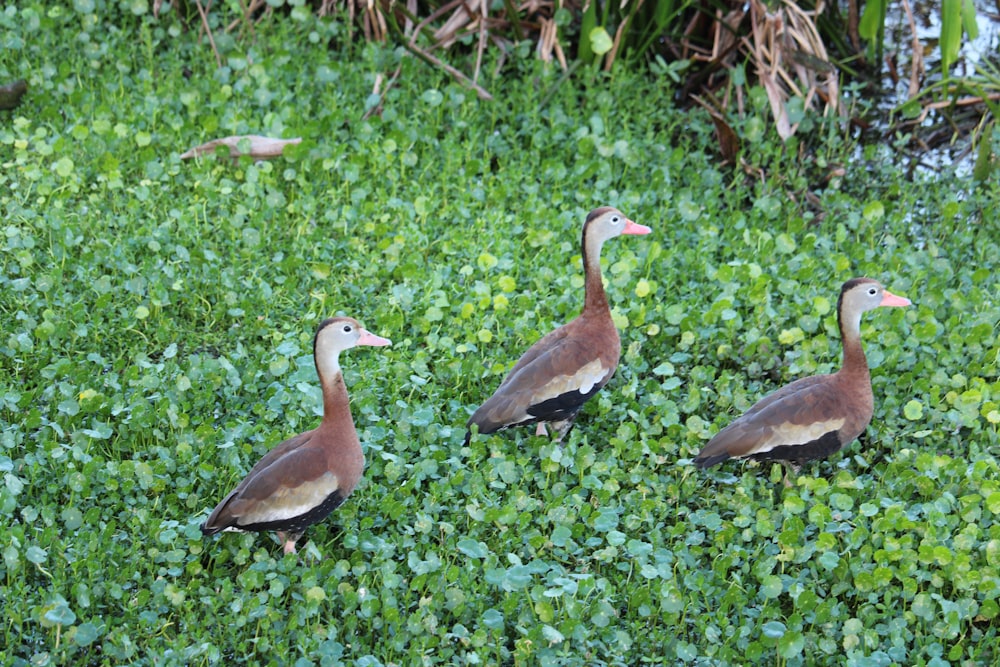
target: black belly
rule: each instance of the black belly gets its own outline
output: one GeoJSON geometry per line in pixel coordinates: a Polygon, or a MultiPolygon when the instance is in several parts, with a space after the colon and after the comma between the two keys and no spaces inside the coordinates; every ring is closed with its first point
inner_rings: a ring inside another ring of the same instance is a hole
{"type": "Polygon", "coordinates": [[[527,413],[533,417],[535,421],[561,421],[574,418],[585,403],[601,389],[603,385],[595,385],[589,392],[584,393],[574,390],[546,400],[528,407],[527,413]]]}
{"type": "Polygon", "coordinates": [[[317,506],[300,515],[284,519],[246,524],[236,524],[239,529],[249,531],[272,531],[295,532],[303,531],[310,526],[323,520],[334,510],[343,503],[346,498],[339,490],[330,494],[317,506]]]}
{"type": "Polygon", "coordinates": [[[796,465],[800,465],[806,462],[827,457],[841,449],[845,443],[841,442],[838,431],[831,431],[816,439],[802,444],[778,446],[769,451],[752,454],[749,458],[760,460],[777,460],[788,461],[796,465]]]}

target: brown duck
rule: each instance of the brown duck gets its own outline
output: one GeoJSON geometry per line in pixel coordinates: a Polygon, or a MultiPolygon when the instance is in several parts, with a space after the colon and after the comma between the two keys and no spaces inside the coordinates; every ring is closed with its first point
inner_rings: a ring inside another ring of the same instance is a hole
{"type": "Polygon", "coordinates": [[[276,531],[286,553],[295,553],[295,543],[308,527],[324,519],[346,499],[359,481],[365,462],[350,410],[348,394],[339,363],[339,353],[356,346],[387,346],[392,342],[368,332],[353,318],[335,317],[321,322],[314,337],[314,359],[323,394],[324,414],[318,427],[285,440],[263,456],[239,485],[221,501],[201,527],[203,534],[211,535],[223,530],[276,531]]]}
{"type": "Polygon", "coordinates": [[[590,212],[585,221],[582,234],[582,254],[585,277],[585,301],[583,310],[575,319],[547,334],[528,349],[510,371],[493,395],[474,412],[467,423],[466,445],[470,441],[474,424],[483,435],[516,425],[538,423],[537,434],[546,435],[546,422],[555,429],[557,443],[568,433],[581,407],[607,383],[615,371],[620,357],[620,339],[612,318],[601,276],[600,255],[603,242],[620,235],[642,235],[651,233],[651,228],[633,222],[614,207],[601,207],[590,212]]]}
{"type": "Polygon", "coordinates": [[[829,456],[857,438],[872,420],[874,403],[869,371],[860,337],[860,321],[863,313],[881,306],[898,307],[911,305],[910,301],[886,291],[877,281],[867,278],[854,278],[843,284],[838,303],[838,321],[842,339],[843,361],[841,369],[834,373],[801,378],[763,398],[742,415],[715,435],[693,461],[699,468],[706,468],[733,458],[782,461],[795,474],[804,462],[829,456]]]}

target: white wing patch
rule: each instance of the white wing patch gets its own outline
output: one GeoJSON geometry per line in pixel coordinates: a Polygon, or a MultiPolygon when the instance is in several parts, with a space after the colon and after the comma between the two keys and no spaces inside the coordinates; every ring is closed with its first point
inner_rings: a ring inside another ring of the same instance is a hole
{"type": "Polygon", "coordinates": [[[290,519],[300,516],[317,507],[331,494],[339,488],[339,481],[333,473],[327,472],[317,479],[293,487],[283,487],[265,502],[257,503],[251,510],[239,516],[239,523],[245,525],[290,519]]]}
{"type": "Polygon", "coordinates": [[[775,447],[801,445],[818,439],[827,433],[840,429],[845,424],[846,418],[841,418],[801,425],[784,422],[771,428],[772,433],[762,445],[755,449],[752,453],[761,453],[771,451],[775,447]]]}
{"type": "Polygon", "coordinates": [[[606,377],[607,371],[602,364],[600,359],[596,359],[578,369],[573,375],[561,375],[554,377],[542,387],[538,393],[538,402],[550,399],[575,390],[583,394],[588,393],[606,377]]]}
{"type": "Polygon", "coordinates": [[[531,407],[576,390],[582,395],[589,393],[607,377],[608,371],[597,358],[580,368],[571,375],[564,374],[553,377],[543,385],[534,389],[526,388],[515,394],[516,398],[501,402],[486,416],[494,421],[507,422],[508,426],[536,419],[527,411],[531,407]],[[524,408],[518,413],[506,417],[502,414],[513,404],[524,408]]]}

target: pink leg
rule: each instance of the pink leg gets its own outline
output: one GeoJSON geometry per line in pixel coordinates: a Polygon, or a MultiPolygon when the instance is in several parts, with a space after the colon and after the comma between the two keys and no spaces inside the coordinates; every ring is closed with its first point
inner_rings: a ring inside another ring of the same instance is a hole
{"type": "Polygon", "coordinates": [[[277,536],[279,540],[283,545],[283,554],[296,553],[295,543],[299,536],[299,534],[293,533],[287,534],[283,531],[277,531],[277,536]]]}
{"type": "Polygon", "coordinates": [[[547,436],[548,434],[546,427],[544,422],[538,422],[536,429],[536,436],[547,436]]]}

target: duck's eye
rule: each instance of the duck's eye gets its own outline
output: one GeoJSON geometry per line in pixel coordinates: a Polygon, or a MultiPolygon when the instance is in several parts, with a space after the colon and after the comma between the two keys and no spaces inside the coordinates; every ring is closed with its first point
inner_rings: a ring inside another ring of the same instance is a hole
{"type": "Polygon", "coordinates": [[[870,287],[868,291],[869,295],[871,296],[875,296],[878,292],[877,288],[873,287],[870,287]]]}
{"type": "Polygon", "coordinates": [[[614,215],[616,216],[612,216],[611,220],[612,224],[616,224],[615,225],[619,224],[621,220],[620,216],[614,215]]]}
{"type": "Polygon", "coordinates": [[[345,324],[343,328],[343,332],[348,333],[349,333],[353,330],[352,329],[351,325],[347,324],[345,324]]]}

